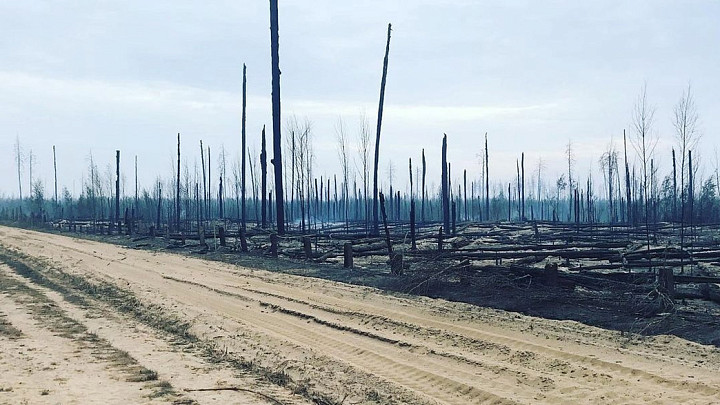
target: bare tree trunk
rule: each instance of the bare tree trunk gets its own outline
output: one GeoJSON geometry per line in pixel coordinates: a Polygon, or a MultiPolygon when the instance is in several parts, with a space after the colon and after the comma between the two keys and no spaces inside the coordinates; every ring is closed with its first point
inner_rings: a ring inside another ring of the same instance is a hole
{"type": "Polygon", "coordinates": [[[468,214],[467,193],[467,171],[468,170],[464,169],[463,174],[463,178],[464,208],[464,213],[465,221],[468,221],[468,214]]]}
{"type": "Polygon", "coordinates": [[[158,198],[157,204],[156,219],[156,229],[158,233],[160,231],[161,219],[162,196],[162,186],[160,181],[158,180],[157,186],[158,198]]]}
{"type": "Polygon", "coordinates": [[[425,212],[426,188],[426,161],[425,157],[424,148],[422,150],[422,188],[421,192],[422,192],[421,215],[421,220],[424,224],[425,220],[425,212]]]}
{"type": "Polygon", "coordinates": [[[138,213],[139,215],[139,196],[138,191],[139,193],[138,184],[138,158],[136,154],[135,157],[134,167],[135,171],[135,204],[134,211],[138,213]]]}
{"type": "Polygon", "coordinates": [[[21,203],[23,198],[22,193],[21,171],[22,159],[19,137],[16,137],[15,151],[15,155],[17,166],[17,171],[19,191],[19,199],[21,203]]]}
{"type": "Polygon", "coordinates": [[[525,181],[524,160],[524,151],[521,155],[521,178],[522,182],[521,193],[522,200],[521,205],[522,205],[521,220],[524,221],[526,220],[525,213],[525,181]]]}
{"type": "Polygon", "coordinates": [[[265,132],[265,126],[263,126],[261,137],[261,153],[260,157],[261,171],[261,194],[262,192],[261,201],[261,226],[263,229],[267,227],[267,164],[266,139],[265,132]]]}
{"type": "Polygon", "coordinates": [[[449,180],[447,156],[447,137],[445,133],[442,142],[442,147],[441,154],[442,152],[441,162],[442,166],[441,175],[442,210],[444,230],[447,235],[451,232],[450,223],[450,213],[449,192],[450,194],[449,185],[449,180]]]}
{"type": "Polygon", "coordinates": [[[206,175],[205,154],[202,142],[200,139],[201,162],[202,167],[203,183],[203,208],[202,213],[203,219],[207,219],[207,184],[206,175]]]}
{"type": "MultiPolygon", "coordinates": [[[[243,72],[242,91],[243,95],[242,108],[241,144],[242,151],[241,156],[242,160],[241,165],[241,226],[243,230],[246,230],[246,159],[247,161],[246,152],[246,98],[247,94],[246,89],[247,84],[246,75],[246,65],[243,63],[243,72]]],[[[263,130],[263,138],[264,136],[264,128],[263,130]]],[[[263,200],[264,202],[264,195],[263,200]]],[[[263,226],[264,228],[264,221],[263,226]]]]}
{"type": "Polygon", "coordinates": [[[211,170],[211,153],[209,145],[207,148],[208,171],[208,178],[207,182],[208,188],[207,195],[208,209],[207,218],[212,220],[212,198],[211,187],[212,183],[211,170]]]}
{"type": "Polygon", "coordinates": [[[178,138],[177,147],[177,166],[176,189],[176,205],[175,222],[175,226],[178,231],[180,228],[180,167],[181,163],[180,148],[180,133],[178,133],[177,140],[178,138]]]}
{"type": "Polygon", "coordinates": [[[485,135],[485,216],[486,220],[490,220],[489,210],[490,206],[489,199],[489,154],[488,149],[487,132],[485,135]]]}
{"type": "Polygon", "coordinates": [[[672,219],[674,223],[677,219],[677,182],[676,159],[675,150],[676,149],[672,148],[672,154],[673,176],[673,204],[672,219]]]}
{"type": "Polygon", "coordinates": [[[279,53],[279,32],[278,9],[278,0],[270,0],[270,19],[271,41],[272,77],[272,104],[273,126],[273,150],[274,154],[271,162],[274,166],[277,233],[280,235],[285,235],[285,227],[282,168],[281,121],[280,82],[279,53]]]}
{"type": "Polygon", "coordinates": [[[57,178],[57,174],[56,153],[56,149],[54,144],[53,147],[53,156],[54,176],[54,193],[55,203],[57,207],[58,201],[58,195],[57,178]]]}
{"type": "Polygon", "coordinates": [[[120,199],[119,195],[120,189],[120,151],[116,149],[116,177],[115,188],[116,192],[115,197],[115,225],[116,223],[120,231],[120,199]]]}
{"type": "Polygon", "coordinates": [[[377,122],[377,127],[375,147],[374,162],[373,193],[373,235],[379,235],[378,203],[378,181],[379,153],[379,146],[381,131],[382,117],[387,73],[389,50],[391,34],[391,24],[388,24],[387,39],[385,55],[383,65],[383,71],[381,83],[380,95],[377,122]]]}
{"type": "Polygon", "coordinates": [[[623,132],[624,153],[625,167],[625,177],[626,193],[627,217],[628,233],[630,232],[629,228],[631,223],[634,223],[632,213],[631,185],[630,178],[629,164],[628,160],[627,151],[627,142],[625,130],[623,132]]]}

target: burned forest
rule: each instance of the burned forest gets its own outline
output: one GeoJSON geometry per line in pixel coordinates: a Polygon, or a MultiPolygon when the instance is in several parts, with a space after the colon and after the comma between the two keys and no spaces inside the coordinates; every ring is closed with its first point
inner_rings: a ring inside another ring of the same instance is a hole
{"type": "MultiPolygon", "coordinates": [[[[422,14],[431,33],[444,14],[430,17],[408,5],[411,18],[379,6],[388,17],[380,24],[345,18],[366,6],[308,16],[296,5],[271,0],[258,11],[248,5],[247,15],[262,16],[262,27],[240,24],[242,51],[227,55],[227,15],[201,13],[219,32],[200,41],[200,27],[169,32],[203,56],[223,48],[221,69],[210,59],[186,69],[199,77],[191,84],[167,88],[155,77],[145,92],[118,80],[93,93],[90,123],[107,119],[109,127],[119,126],[101,97],[137,104],[131,111],[153,135],[120,125],[126,136],[56,136],[39,145],[32,131],[16,133],[2,151],[7,189],[0,189],[0,350],[0,376],[0,402],[43,401],[46,395],[70,404],[88,395],[103,402],[198,404],[215,402],[260,404],[435,403],[712,403],[720,397],[720,383],[713,368],[720,360],[720,173],[713,101],[692,81],[636,80],[641,67],[623,70],[617,64],[635,59],[606,62],[621,85],[599,84],[605,66],[570,72],[595,60],[584,51],[601,47],[561,35],[568,47],[542,57],[557,60],[545,73],[534,50],[509,48],[524,68],[510,71],[502,53],[467,56],[491,40],[451,33],[420,38],[413,19],[422,14]],[[566,71],[543,100],[540,81],[557,76],[560,64],[566,71]],[[447,53],[447,37],[453,37],[454,55],[423,71],[423,64],[447,53]],[[71,354],[88,367],[66,365],[71,354]],[[332,33],[341,22],[354,34],[332,33]],[[456,78],[459,87],[441,88],[456,78]]],[[[75,84],[80,98],[102,79],[42,79],[41,85],[62,93],[75,84]]],[[[541,34],[515,30],[492,39],[502,45],[537,35],[530,43],[546,40],[541,34]]],[[[456,13],[457,25],[466,27],[457,6],[433,4],[456,13]]],[[[648,54],[660,46],[648,39],[648,54]]]]}

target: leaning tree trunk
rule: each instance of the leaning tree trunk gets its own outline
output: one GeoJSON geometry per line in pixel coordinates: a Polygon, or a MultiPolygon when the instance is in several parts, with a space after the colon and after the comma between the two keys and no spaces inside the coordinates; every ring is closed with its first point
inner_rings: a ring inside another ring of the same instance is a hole
{"type": "Polygon", "coordinates": [[[378,112],[376,137],[374,159],[373,195],[373,235],[379,235],[378,201],[378,180],[379,152],[379,144],[380,140],[382,119],[387,72],[389,49],[391,34],[391,24],[388,24],[387,39],[385,55],[383,65],[383,72],[381,82],[379,105],[378,112]]]}
{"type": "Polygon", "coordinates": [[[57,174],[56,153],[56,149],[54,144],[53,147],[53,156],[54,176],[54,192],[55,204],[57,207],[58,201],[58,197],[57,178],[57,174]]]}
{"type": "Polygon", "coordinates": [[[273,127],[273,158],[270,162],[274,165],[275,183],[276,221],[277,231],[278,235],[284,235],[285,229],[283,187],[282,168],[281,122],[280,81],[279,54],[279,33],[278,10],[278,0],[270,0],[270,18],[271,40],[272,82],[272,105],[273,127]]]}

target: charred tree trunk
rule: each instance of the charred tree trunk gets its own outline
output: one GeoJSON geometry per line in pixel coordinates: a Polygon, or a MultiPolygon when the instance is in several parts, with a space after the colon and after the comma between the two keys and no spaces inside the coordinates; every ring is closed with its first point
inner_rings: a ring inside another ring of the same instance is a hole
{"type": "Polygon", "coordinates": [[[181,164],[180,147],[180,133],[178,133],[177,138],[178,139],[177,144],[177,165],[176,188],[176,204],[175,221],[175,225],[176,229],[180,230],[180,168],[181,164]]]}
{"type": "MultiPolygon", "coordinates": [[[[246,159],[247,161],[246,152],[247,149],[246,144],[246,97],[247,93],[246,88],[247,84],[246,75],[246,65],[243,63],[243,73],[242,90],[243,96],[242,107],[241,140],[241,146],[242,150],[241,155],[242,162],[241,163],[241,226],[244,231],[247,223],[246,212],[246,159]]],[[[263,133],[264,135],[264,128],[263,133]]]]}
{"type": "Polygon", "coordinates": [[[627,152],[627,141],[625,131],[623,131],[624,152],[625,168],[626,197],[627,213],[627,218],[628,232],[630,232],[630,224],[633,223],[632,208],[631,190],[631,186],[629,166],[627,152]]]}
{"type": "Polygon", "coordinates": [[[207,184],[206,177],[205,154],[202,142],[200,139],[201,162],[202,167],[203,183],[203,206],[202,215],[203,219],[207,219],[207,184]]]}
{"type": "Polygon", "coordinates": [[[424,148],[422,150],[422,181],[421,190],[422,194],[421,211],[421,222],[425,223],[425,211],[426,189],[426,161],[425,157],[424,148]]]}
{"type": "Polygon", "coordinates": [[[444,228],[446,233],[450,233],[450,223],[449,184],[449,179],[447,157],[447,137],[444,133],[442,144],[442,155],[441,159],[442,169],[441,175],[442,211],[444,228]]]}
{"type": "Polygon", "coordinates": [[[485,216],[486,220],[490,220],[489,210],[490,206],[489,193],[489,154],[488,149],[487,132],[485,135],[485,216]]]}
{"type": "Polygon", "coordinates": [[[285,232],[284,205],[283,191],[281,137],[281,114],[280,91],[279,45],[278,0],[270,0],[271,49],[272,69],[272,104],[273,126],[273,150],[274,154],[271,162],[274,166],[275,182],[276,218],[277,233],[282,236],[285,232]]]}
{"type": "Polygon", "coordinates": [[[677,221],[677,181],[676,160],[675,151],[673,147],[672,152],[673,178],[673,195],[672,218],[673,222],[677,221]]]}
{"type": "Polygon", "coordinates": [[[115,223],[118,227],[119,232],[120,230],[120,198],[119,194],[120,190],[120,151],[116,149],[116,167],[115,198],[115,223]]]}
{"type": "Polygon", "coordinates": [[[158,199],[156,213],[156,229],[158,233],[160,231],[161,219],[161,215],[162,193],[162,187],[160,182],[158,182],[158,199]]]}
{"type": "Polygon", "coordinates": [[[526,220],[525,211],[525,181],[524,158],[524,151],[521,155],[521,204],[522,208],[521,213],[521,220],[524,221],[526,220]]]}
{"type": "Polygon", "coordinates": [[[58,195],[57,178],[57,174],[56,153],[56,149],[54,144],[53,147],[53,157],[54,177],[54,194],[55,204],[57,207],[58,203],[58,195]]]}
{"type": "Polygon", "coordinates": [[[387,39],[384,61],[383,62],[383,72],[381,82],[380,94],[378,111],[376,137],[374,159],[373,195],[373,235],[379,235],[378,205],[378,179],[379,157],[379,144],[380,140],[382,119],[387,73],[389,50],[391,34],[391,24],[388,24],[387,39]]]}
{"type": "Polygon", "coordinates": [[[267,225],[267,156],[266,147],[265,126],[263,126],[261,137],[261,153],[260,157],[261,173],[261,190],[262,194],[261,199],[261,227],[266,229],[267,225]]]}

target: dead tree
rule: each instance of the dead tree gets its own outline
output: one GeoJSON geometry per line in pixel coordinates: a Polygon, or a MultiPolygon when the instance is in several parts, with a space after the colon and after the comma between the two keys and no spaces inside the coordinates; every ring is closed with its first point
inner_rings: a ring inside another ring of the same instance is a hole
{"type": "Polygon", "coordinates": [[[177,138],[177,166],[176,189],[176,203],[175,222],[175,226],[178,231],[180,228],[180,168],[181,164],[180,147],[180,133],[178,133],[177,138]]]}
{"type": "Polygon", "coordinates": [[[490,214],[489,216],[490,211],[489,188],[489,155],[488,148],[487,133],[485,133],[485,218],[490,221],[490,214]]]}
{"type": "Polygon", "coordinates": [[[57,174],[56,153],[56,149],[54,144],[53,147],[53,157],[54,177],[54,194],[55,204],[57,207],[58,201],[58,197],[57,178],[57,174]]]}
{"type": "Polygon", "coordinates": [[[625,165],[626,206],[627,212],[627,216],[628,234],[630,231],[630,223],[634,224],[634,219],[632,215],[632,204],[631,183],[629,165],[627,151],[627,140],[625,130],[623,130],[624,157],[625,165]]]}
{"type": "Polygon", "coordinates": [[[646,231],[646,243],[650,249],[649,210],[649,202],[648,200],[650,176],[648,170],[650,161],[652,158],[657,141],[652,132],[652,127],[655,109],[647,103],[647,96],[646,85],[643,85],[634,108],[632,119],[632,124],[635,131],[635,136],[631,138],[631,143],[635,149],[642,165],[642,186],[641,200],[644,210],[644,216],[646,231]]]}
{"type": "Polygon", "coordinates": [[[116,175],[115,190],[116,190],[115,197],[115,225],[116,223],[120,231],[120,203],[119,205],[120,199],[119,195],[120,189],[120,151],[116,149],[116,175]]]}
{"type": "Polygon", "coordinates": [[[424,224],[425,220],[425,211],[426,189],[426,161],[425,157],[424,148],[422,150],[422,181],[421,190],[422,194],[421,211],[421,220],[424,224]]]}
{"type": "Polygon", "coordinates": [[[20,141],[18,136],[16,136],[15,151],[15,158],[17,166],[17,171],[19,191],[19,199],[22,204],[22,191],[21,172],[21,168],[23,159],[21,151],[20,141]]]}
{"type": "Polygon", "coordinates": [[[267,225],[267,160],[266,143],[265,130],[265,126],[263,126],[261,137],[261,152],[260,156],[261,174],[261,194],[262,192],[261,201],[261,227],[266,229],[267,225]]]}
{"type": "Polygon", "coordinates": [[[677,221],[677,174],[676,159],[675,148],[672,148],[672,155],[673,177],[673,195],[672,216],[673,222],[677,221]]]}
{"type": "Polygon", "coordinates": [[[272,79],[272,104],[273,126],[273,158],[271,162],[274,168],[275,182],[276,218],[277,234],[284,235],[285,229],[282,167],[281,124],[280,83],[279,52],[279,35],[278,4],[278,0],[270,0],[270,19],[271,41],[272,79]]]}
{"type": "Polygon", "coordinates": [[[698,113],[695,105],[690,86],[684,93],[674,108],[674,115],[673,124],[676,130],[676,137],[680,155],[680,192],[680,217],[681,227],[680,232],[681,246],[684,240],[684,234],[686,203],[686,194],[685,173],[689,172],[686,168],[686,163],[690,150],[695,148],[699,140],[700,136],[697,130],[698,113]]]}
{"type": "Polygon", "coordinates": [[[525,212],[525,181],[524,160],[524,151],[521,155],[521,183],[522,187],[521,189],[522,203],[521,201],[522,208],[521,217],[522,221],[526,221],[525,212]]]}
{"type": "Polygon", "coordinates": [[[374,163],[373,190],[373,234],[377,235],[379,234],[378,211],[378,179],[379,157],[379,146],[381,131],[382,117],[384,101],[388,62],[389,50],[391,34],[391,24],[388,24],[387,39],[384,61],[383,62],[383,72],[381,82],[379,104],[377,122],[376,140],[375,144],[374,163]]]}
{"type": "Polygon", "coordinates": [[[442,166],[441,175],[442,211],[444,228],[446,233],[451,232],[450,223],[450,215],[449,192],[450,194],[449,185],[449,180],[447,156],[447,137],[444,133],[442,144],[442,152],[441,162],[442,166]]]}
{"type": "Polygon", "coordinates": [[[202,140],[200,140],[201,163],[202,167],[203,185],[203,210],[201,210],[203,219],[207,219],[207,188],[206,173],[205,158],[205,154],[202,142],[202,140]]]}
{"type": "Polygon", "coordinates": [[[246,98],[247,94],[246,89],[247,84],[246,75],[246,65],[243,64],[242,96],[243,98],[242,102],[241,145],[242,150],[241,155],[242,162],[241,163],[241,226],[245,231],[246,227],[246,159],[247,161],[246,152],[246,98]]]}

